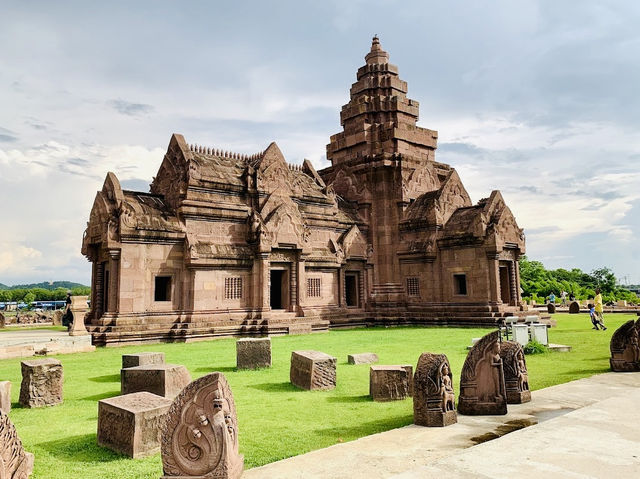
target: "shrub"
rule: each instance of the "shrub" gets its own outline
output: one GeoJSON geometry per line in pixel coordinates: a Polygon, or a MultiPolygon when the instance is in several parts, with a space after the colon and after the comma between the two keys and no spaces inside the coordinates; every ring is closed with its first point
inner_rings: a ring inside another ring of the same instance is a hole
{"type": "Polygon", "coordinates": [[[542,344],[536,340],[532,340],[527,343],[527,345],[523,347],[525,355],[526,354],[541,354],[547,352],[547,348],[542,344]]]}

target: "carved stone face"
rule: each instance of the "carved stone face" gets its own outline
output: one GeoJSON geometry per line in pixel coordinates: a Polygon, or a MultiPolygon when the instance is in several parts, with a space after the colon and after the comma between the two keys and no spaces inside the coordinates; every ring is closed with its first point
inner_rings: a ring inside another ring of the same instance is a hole
{"type": "Polygon", "coordinates": [[[447,364],[448,363],[444,363],[442,367],[442,375],[445,376],[445,375],[448,376],[449,374],[449,368],[447,364]]]}

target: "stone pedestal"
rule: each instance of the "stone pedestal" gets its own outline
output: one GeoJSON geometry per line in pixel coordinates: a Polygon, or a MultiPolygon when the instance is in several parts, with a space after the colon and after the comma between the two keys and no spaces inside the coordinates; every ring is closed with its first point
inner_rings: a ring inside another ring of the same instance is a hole
{"type": "Polygon", "coordinates": [[[405,399],[410,396],[410,385],[412,382],[412,378],[406,367],[398,365],[387,365],[385,366],[371,366],[370,371],[370,395],[374,401],[388,401],[405,399]]]}
{"type": "Polygon", "coordinates": [[[457,423],[457,414],[455,408],[455,393],[453,387],[453,381],[449,363],[445,354],[439,354],[423,353],[419,359],[414,380],[414,395],[413,399],[414,423],[418,425],[432,427],[443,427],[457,423]]]}
{"type": "Polygon", "coordinates": [[[122,355],[122,369],[140,366],[156,365],[165,363],[165,353],[161,352],[145,352],[141,353],[128,354],[122,355]]]}
{"type": "Polygon", "coordinates": [[[47,358],[43,359],[22,361],[21,365],[22,371],[22,380],[19,401],[22,406],[30,408],[55,405],[63,403],[63,371],[62,364],[56,359],[47,358]]]}
{"type": "Polygon", "coordinates": [[[263,338],[251,338],[241,339],[236,342],[237,364],[237,369],[254,369],[271,367],[271,339],[267,337],[263,338]]]}
{"type": "Polygon", "coordinates": [[[291,383],[300,388],[310,390],[323,390],[336,388],[336,358],[318,351],[306,350],[308,351],[293,351],[291,356],[290,377],[291,383]]]}
{"type": "Polygon", "coordinates": [[[73,322],[69,331],[69,336],[77,336],[90,335],[86,328],[84,320],[85,316],[88,311],[88,306],[87,304],[88,296],[72,296],[71,299],[71,306],[70,306],[73,317],[73,322]]]}
{"type": "Polygon", "coordinates": [[[145,391],[167,398],[175,398],[185,386],[191,382],[191,378],[189,373],[185,366],[170,364],[157,364],[155,365],[140,366],[127,368],[121,370],[121,393],[122,395],[145,391]]]}
{"type": "Polygon", "coordinates": [[[11,411],[11,381],[0,381],[0,410],[7,414],[11,411]]]}
{"type": "Polygon", "coordinates": [[[173,401],[148,392],[139,392],[98,401],[98,421],[97,440],[99,445],[133,458],[139,458],[160,452],[161,425],[173,401]]]}
{"type": "Polygon", "coordinates": [[[580,311],[580,304],[576,301],[574,301],[570,303],[569,308],[569,313],[572,314],[578,314],[580,311]]]}
{"type": "Polygon", "coordinates": [[[356,354],[349,354],[347,358],[348,364],[356,365],[359,364],[370,364],[378,362],[379,359],[376,353],[358,353],[356,354]]]}

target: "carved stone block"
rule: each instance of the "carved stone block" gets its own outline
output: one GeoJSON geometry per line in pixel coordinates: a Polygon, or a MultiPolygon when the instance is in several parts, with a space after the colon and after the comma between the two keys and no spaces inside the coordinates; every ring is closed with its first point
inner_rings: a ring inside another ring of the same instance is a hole
{"type": "Polygon", "coordinates": [[[356,354],[349,354],[347,359],[349,364],[355,365],[360,364],[370,364],[378,362],[379,359],[376,353],[358,353],[356,354]]]}
{"type": "Polygon", "coordinates": [[[460,394],[458,402],[458,413],[468,415],[503,415],[507,413],[506,392],[502,360],[500,356],[500,331],[495,331],[486,335],[477,342],[469,352],[462,369],[460,385],[460,394]]]}
{"type": "Polygon", "coordinates": [[[126,368],[121,370],[121,394],[127,394],[145,391],[161,396],[169,398],[174,398],[185,386],[191,382],[191,377],[186,367],[181,365],[167,364],[155,364],[149,365],[126,368]]]}
{"type": "Polygon", "coordinates": [[[60,309],[53,311],[52,318],[52,325],[55,326],[61,326],[62,324],[62,320],[64,312],[60,309]]]}
{"type": "Polygon", "coordinates": [[[389,401],[405,399],[410,396],[410,384],[413,380],[405,366],[395,365],[385,365],[383,366],[371,366],[370,371],[370,395],[374,401],[389,401]]]}
{"type": "Polygon", "coordinates": [[[635,322],[632,320],[627,321],[614,332],[611,338],[610,345],[611,358],[610,359],[610,364],[612,371],[619,372],[640,371],[640,319],[635,322]]]}
{"type": "Polygon", "coordinates": [[[22,406],[29,408],[57,405],[63,403],[63,369],[60,361],[50,358],[45,359],[27,360],[21,362],[22,376],[22,380],[19,401],[22,406]]]}
{"type": "Polygon", "coordinates": [[[554,303],[547,303],[547,309],[549,314],[553,314],[556,313],[556,307],[554,303]]]}
{"type": "Polygon", "coordinates": [[[580,304],[576,301],[574,301],[570,303],[569,308],[569,313],[572,314],[578,314],[580,311],[580,304]]]}
{"type": "Polygon", "coordinates": [[[6,323],[5,317],[0,311],[0,329],[4,328],[6,323]]]}
{"type": "Polygon", "coordinates": [[[33,469],[34,459],[34,455],[25,451],[15,428],[9,417],[4,411],[0,410],[0,478],[15,479],[27,479],[31,474],[33,469]]]}
{"type": "Polygon", "coordinates": [[[308,351],[293,351],[291,356],[290,377],[291,383],[300,388],[310,390],[322,390],[335,388],[336,384],[336,358],[318,351],[306,350],[308,351]]]}
{"type": "Polygon", "coordinates": [[[518,404],[528,402],[532,399],[529,387],[528,373],[526,365],[525,355],[522,346],[516,342],[510,341],[505,341],[501,343],[500,356],[502,360],[505,380],[505,385],[508,404],[518,404]]]}
{"type": "Polygon", "coordinates": [[[421,426],[440,427],[448,426],[457,422],[457,414],[455,410],[455,393],[453,387],[453,380],[450,366],[446,355],[440,354],[423,353],[419,359],[414,378],[414,394],[413,399],[414,423],[421,426]]]}
{"type": "Polygon", "coordinates": [[[271,357],[271,340],[268,336],[264,338],[253,338],[241,339],[236,342],[237,364],[237,369],[254,369],[271,367],[272,362],[271,357]]]}
{"type": "Polygon", "coordinates": [[[147,392],[139,392],[101,400],[98,403],[98,421],[97,440],[99,445],[110,449],[133,458],[143,457],[154,454],[160,451],[161,427],[165,420],[165,416],[172,404],[172,400],[147,392]]]}
{"type": "Polygon", "coordinates": [[[0,409],[7,414],[11,411],[11,381],[0,381],[0,409]]]}
{"type": "Polygon", "coordinates": [[[176,397],[167,414],[166,421],[162,427],[162,437],[161,446],[163,470],[164,474],[161,479],[179,478],[222,479],[238,479],[242,475],[244,463],[243,456],[239,454],[238,425],[236,410],[232,392],[223,374],[216,372],[202,377],[191,383],[176,397]]]}
{"type": "Polygon", "coordinates": [[[133,367],[161,364],[165,364],[165,353],[161,352],[144,352],[142,353],[126,354],[122,355],[122,369],[133,367]]]}

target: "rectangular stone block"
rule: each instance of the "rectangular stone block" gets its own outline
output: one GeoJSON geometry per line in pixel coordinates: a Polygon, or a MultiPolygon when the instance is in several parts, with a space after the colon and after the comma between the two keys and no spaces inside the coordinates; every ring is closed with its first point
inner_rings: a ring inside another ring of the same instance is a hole
{"type": "Polygon", "coordinates": [[[525,346],[529,341],[529,326],[525,324],[515,324],[512,326],[513,336],[513,341],[518,342],[521,346],[525,346]]]}
{"type": "Polygon", "coordinates": [[[271,339],[267,337],[265,338],[251,338],[241,339],[236,342],[237,362],[237,369],[251,369],[271,367],[272,363],[271,354],[271,339]]]}
{"type": "Polygon", "coordinates": [[[21,365],[22,373],[22,380],[19,401],[22,406],[30,408],[55,405],[63,402],[63,370],[62,365],[59,360],[49,358],[42,359],[22,361],[21,365]]]}
{"type": "Polygon", "coordinates": [[[410,374],[405,366],[397,365],[386,365],[384,366],[371,366],[370,371],[370,395],[374,401],[389,401],[405,399],[410,396],[410,374]]]}
{"type": "Polygon", "coordinates": [[[142,353],[126,354],[122,355],[122,369],[133,367],[161,364],[165,363],[165,352],[144,352],[142,353]]]}
{"type": "Polygon", "coordinates": [[[378,362],[379,359],[376,353],[358,353],[356,354],[349,354],[347,360],[349,364],[357,365],[358,364],[369,364],[378,362]]]}
{"type": "Polygon", "coordinates": [[[543,345],[548,346],[548,330],[546,324],[531,324],[531,331],[532,339],[534,339],[543,345]]]}
{"type": "Polygon", "coordinates": [[[122,395],[145,391],[167,398],[175,398],[183,388],[191,382],[191,377],[186,367],[182,365],[166,364],[156,364],[154,365],[141,366],[126,368],[121,370],[121,393],[122,395]]]}
{"type": "Polygon", "coordinates": [[[7,414],[11,411],[11,381],[0,381],[0,410],[7,414]]]}
{"type": "Polygon", "coordinates": [[[291,356],[290,377],[291,383],[300,388],[310,390],[323,390],[335,388],[336,382],[336,358],[319,351],[308,350],[306,351],[293,351],[291,356]]]}
{"type": "Polygon", "coordinates": [[[137,458],[157,454],[160,450],[161,431],[160,427],[173,401],[148,392],[139,392],[101,400],[98,403],[98,420],[97,441],[99,445],[133,458],[137,458]]]}

